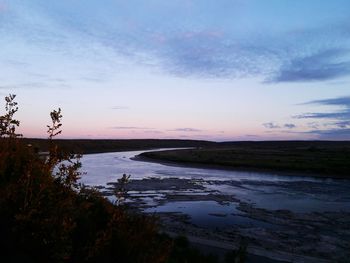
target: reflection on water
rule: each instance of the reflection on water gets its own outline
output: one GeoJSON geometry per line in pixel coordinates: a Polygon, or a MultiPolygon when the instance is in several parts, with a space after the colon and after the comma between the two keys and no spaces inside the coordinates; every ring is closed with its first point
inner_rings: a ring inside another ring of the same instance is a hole
{"type": "MultiPolygon", "coordinates": [[[[116,182],[121,177],[123,173],[131,174],[133,179],[142,179],[151,177],[170,178],[168,177],[205,179],[204,185],[209,190],[215,190],[222,194],[234,195],[238,199],[253,204],[257,207],[276,210],[278,209],[289,210],[296,212],[345,211],[350,211],[350,180],[344,180],[323,179],[317,178],[280,175],[273,173],[264,173],[191,168],[185,167],[168,166],[155,163],[136,161],[129,159],[144,151],[133,151],[131,152],[109,153],[85,155],[82,160],[83,168],[87,173],[80,181],[88,185],[100,185],[104,186],[109,182],[116,182]]],[[[163,208],[159,207],[156,209],[171,209],[175,212],[179,210],[185,213],[196,208],[199,214],[203,215],[199,207],[204,207],[207,212],[202,212],[208,214],[208,207],[214,207],[219,211],[230,214],[227,209],[234,211],[235,207],[233,204],[226,207],[214,204],[208,201],[201,203],[198,201],[192,203],[188,203],[182,208],[177,209],[175,205],[165,204],[163,208]]],[[[217,219],[217,223],[221,223],[222,219],[217,219]]]]}
{"type": "Polygon", "coordinates": [[[198,226],[203,227],[217,228],[229,226],[253,227],[276,228],[271,224],[262,221],[249,218],[243,215],[244,214],[237,209],[237,204],[232,202],[223,204],[213,201],[197,201],[193,202],[189,201],[181,201],[179,202],[169,202],[163,205],[155,207],[148,208],[144,210],[147,213],[170,213],[168,212],[177,213],[183,213],[189,215],[192,223],[198,226]]]}

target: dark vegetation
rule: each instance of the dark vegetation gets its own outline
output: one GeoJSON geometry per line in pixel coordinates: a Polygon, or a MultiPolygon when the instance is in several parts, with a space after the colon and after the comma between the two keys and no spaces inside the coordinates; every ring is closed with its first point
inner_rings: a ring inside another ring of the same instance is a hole
{"type": "Polygon", "coordinates": [[[29,145],[15,131],[20,122],[14,119],[14,115],[18,109],[15,100],[15,96],[11,95],[6,98],[6,114],[0,117],[0,249],[2,262],[137,262],[169,262],[173,263],[188,262],[216,262],[213,257],[202,255],[188,245],[172,239],[158,231],[156,218],[129,211],[125,205],[116,206],[106,200],[95,190],[79,184],[77,180],[82,175],[79,171],[80,165],[80,155],[66,153],[59,148],[54,140],[55,136],[61,133],[61,109],[51,112],[52,124],[48,126],[49,138],[47,142],[48,156],[38,155],[36,148],[29,145]]]}
{"type": "MultiPolygon", "coordinates": [[[[68,151],[79,152],[85,154],[91,153],[114,152],[124,151],[141,150],[153,149],[160,148],[170,148],[193,147],[203,147],[216,145],[216,143],[207,141],[187,140],[165,139],[135,139],[115,140],[101,139],[97,140],[81,139],[58,139],[54,142],[63,150],[68,151]]],[[[46,139],[38,139],[24,138],[24,143],[31,144],[42,151],[48,151],[50,142],[46,139]]]]}
{"type": "Polygon", "coordinates": [[[142,153],[141,157],[149,158],[153,160],[174,162],[191,165],[203,165],[234,169],[247,169],[268,170],[288,172],[294,172],[302,174],[313,174],[323,176],[350,178],[350,141],[344,141],[339,142],[335,141],[269,141],[267,142],[230,142],[217,144],[215,147],[207,147],[195,149],[171,150],[156,152],[150,152],[142,153]]]}

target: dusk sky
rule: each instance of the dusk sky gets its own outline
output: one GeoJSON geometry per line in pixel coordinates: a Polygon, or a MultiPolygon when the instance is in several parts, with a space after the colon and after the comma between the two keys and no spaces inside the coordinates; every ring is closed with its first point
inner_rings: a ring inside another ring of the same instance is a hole
{"type": "MultiPolygon", "coordinates": [[[[50,122],[49,112],[61,106],[63,114],[63,138],[168,138],[218,140],[324,139],[339,140],[350,140],[350,0],[142,0],[0,0],[0,97],[15,93],[20,107],[17,117],[22,122],[20,131],[26,137],[46,137],[46,125],[50,122]]],[[[5,111],[1,105],[0,115],[5,111]]]]}

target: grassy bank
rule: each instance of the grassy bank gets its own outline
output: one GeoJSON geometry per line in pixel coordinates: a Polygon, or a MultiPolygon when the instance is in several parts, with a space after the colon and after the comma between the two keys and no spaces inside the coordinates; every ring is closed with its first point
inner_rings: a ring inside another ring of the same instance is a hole
{"type": "Polygon", "coordinates": [[[350,178],[350,142],[314,141],[271,141],[269,142],[232,142],[220,143],[213,147],[206,147],[197,149],[175,150],[156,152],[149,152],[141,154],[141,157],[149,158],[153,160],[162,161],[173,162],[190,165],[197,165],[212,166],[230,169],[241,169],[270,170],[288,172],[293,172],[303,174],[311,174],[334,177],[350,178]]]}

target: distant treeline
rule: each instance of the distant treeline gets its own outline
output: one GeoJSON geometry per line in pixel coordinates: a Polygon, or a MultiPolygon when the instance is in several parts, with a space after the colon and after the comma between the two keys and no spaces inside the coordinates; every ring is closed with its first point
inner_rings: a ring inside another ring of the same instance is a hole
{"type": "MultiPolygon", "coordinates": [[[[165,139],[132,139],[120,140],[98,139],[58,139],[54,142],[62,149],[68,151],[78,152],[84,154],[92,153],[113,152],[151,149],[164,148],[198,147],[209,147],[217,145],[217,143],[208,141],[194,140],[187,140],[165,139]]],[[[23,141],[36,147],[41,151],[47,151],[49,147],[49,141],[46,139],[40,139],[24,138],[23,141]]]]}
{"type": "MultiPolygon", "coordinates": [[[[329,150],[346,149],[350,149],[350,141],[238,141],[218,142],[199,140],[158,139],[56,139],[55,142],[61,149],[77,152],[84,154],[91,153],[113,152],[137,150],[143,150],[165,148],[180,148],[184,147],[207,148],[230,148],[230,147],[246,149],[255,149],[262,148],[267,150],[280,149],[290,150],[291,149],[325,149],[329,150]]],[[[23,138],[23,141],[28,144],[31,144],[42,151],[47,151],[49,147],[49,141],[45,139],[23,138]]]]}
{"type": "Polygon", "coordinates": [[[285,140],[287,141],[281,140],[283,141],[232,141],[217,143],[221,146],[225,147],[229,147],[233,146],[235,147],[254,148],[277,149],[297,149],[295,148],[304,149],[314,148],[325,149],[350,149],[350,141],[334,141],[312,140],[285,140]]]}

